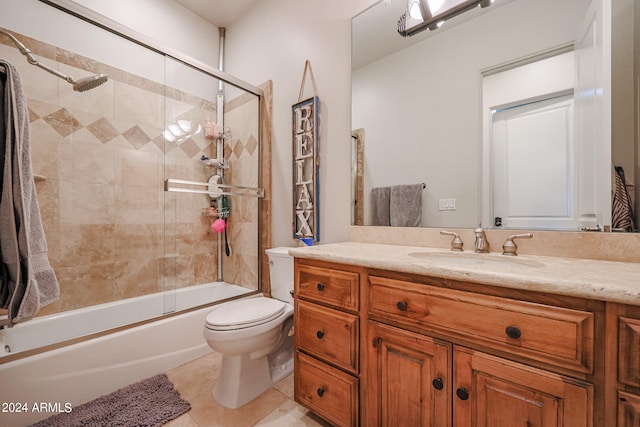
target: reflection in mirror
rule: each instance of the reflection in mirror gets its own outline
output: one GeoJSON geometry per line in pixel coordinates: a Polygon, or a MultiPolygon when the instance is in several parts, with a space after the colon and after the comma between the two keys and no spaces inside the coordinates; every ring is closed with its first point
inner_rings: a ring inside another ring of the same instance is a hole
{"type": "MultiPolygon", "coordinates": [[[[611,197],[614,186],[612,166],[622,166],[626,174],[626,184],[631,199],[635,198],[635,182],[638,178],[638,143],[634,131],[634,68],[633,29],[638,0],[581,0],[566,2],[547,0],[498,0],[489,8],[468,12],[453,19],[436,31],[426,31],[409,38],[400,37],[396,30],[397,18],[406,11],[406,1],[393,0],[378,3],[353,19],[352,74],[352,128],[366,131],[361,189],[364,198],[357,201],[363,212],[363,225],[372,225],[372,189],[425,182],[428,188],[423,192],[422,225],[429,227],[497,227],[494,212],[496,155],[493,151],[493,111],[562,96],[571,98],[574,106],[564,112],[565,130],[571,139],[542,134],[538,149],[534,137],[529,148],[537,155],[535,163],[527,164],[525,153],[512,165],[513,182],[534,182],[547,175],[553,166],[557,178],[549,183],[550,193],[564,194],[565,199],[550,198],[551,214],[563,217],[560,221],[540,221],[536,224],[518,219],[499,227],[576,230],[583,229],[608,230],[611,224],[611,197]],[[500,73],[565,54],[570,54],[570,85],[559,89],[547,89],[550,72],[536,72],[525,78],[518,76],[514,85],[541,91],[502,103],[487,104],[485,80],[500,73]],[[563,143],[561,159],[550,155],[540,147],[551,146],[557,154],[561,147],[550,145],[549,139],[563,143]],[[615,21],[614,26],[602,19],[610,13],[615,21]]],[[[538,194],[521,194],[531,191],[525,184],[507,203],[509,217],[535,217],[536,213],[519,204],[526,199],[534,209],[545,187],[537,187],[538,194]]]]}

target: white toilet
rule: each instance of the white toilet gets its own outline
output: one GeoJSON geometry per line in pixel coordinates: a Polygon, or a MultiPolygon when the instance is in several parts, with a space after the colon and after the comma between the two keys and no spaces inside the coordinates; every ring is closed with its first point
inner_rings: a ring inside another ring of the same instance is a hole
{"type": "Polygon", "coordinates": [[[271,290],[273,298],[261,297],[253,297],[232,301],[218,306],[207,316],[204,331],[204,337],[211,348],[222,355],[222,365],[213,392],[214,398],[223,405],[230,408],[237,408],[254,399],[293,371],[293,300],[290,293],[293,289],[293,258],[288,255],[288,248],[274,248],[265,250],[269,259],[271,290]]]}

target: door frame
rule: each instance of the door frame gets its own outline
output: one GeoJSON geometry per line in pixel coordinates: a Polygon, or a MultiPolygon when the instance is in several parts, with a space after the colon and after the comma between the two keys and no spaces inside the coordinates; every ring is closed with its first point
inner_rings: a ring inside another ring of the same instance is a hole
{"type": "Polygon", "coordinates": [[[493,207],[492,138],[493,111],[527,103],[531,103],[551,98],[573,94],[575,84],[574,71],[574,47],[572,43],[554,48],[519,60],[481,71],[480,76],[481,98],[480,121],[482,128],[480,145],[481,153],[478,166],[481,171],[481,179],[479,183],[479,201],[481,220],[481,226],[485,228],[494,228],[493,219],[493,207]],[[516,93],[510,94],[504,90],[504,81],[510,81],[521,84],[522,80],[520,73],[531,67],[538,67],[537,73],[556,76],[553,80],[539,81],[537,85],[525,85],[516,93]]]}

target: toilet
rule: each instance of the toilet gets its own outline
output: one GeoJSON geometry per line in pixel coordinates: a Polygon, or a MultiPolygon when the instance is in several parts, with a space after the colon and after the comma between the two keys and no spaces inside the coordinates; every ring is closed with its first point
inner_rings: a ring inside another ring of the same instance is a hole
{"type": "Polygon", "coordinates": [[[293,258],[287,254],[289,247],[266,249],[269,261],[272,298],[262,297],[252,297],[236,300],[218,306],[207,316],[203,334],[208,344],[214,351],[222,354],[222,364],[217,381],[212,392],[216,401],[229,408],[237,408],[254,399],[274,384],[293,372],[293,300],[290,293],[293,289],[293,258]]]}

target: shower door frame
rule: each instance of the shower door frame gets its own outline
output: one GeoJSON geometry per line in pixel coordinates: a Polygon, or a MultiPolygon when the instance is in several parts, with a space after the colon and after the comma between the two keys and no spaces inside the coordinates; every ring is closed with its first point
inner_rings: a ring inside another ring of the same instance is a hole
{"type": "MultiPolygon", "coordinates": [[[[122,24],[96,12],[71,0],[38,0],[41,2],[136,44],[159,54],[177,61],[185,65],[235,87],[257,96],[259,105],[258,118],[258,150],[259,154],[258,175],[258,188],[264,188],[263,175],[263,170],[266,166],[263,162],[263,143],[265,134],[263,121],[265,104],[265,94],[263,90],[251,84],[193,58],[178,51],[161,45],[156,41],[122,24]]],[[[270,195],[265,190],[265,196],[258,199],[259,212],[258,219],[258,266],[257,291],[270,295],[270,289],[268,278],[264,278],[264,272],[266,261],[264,250],[271,245],[270,232],[265,233],[264,226],[270,227],[263,217],[263,212],[270,204],[270,195]]]]}

